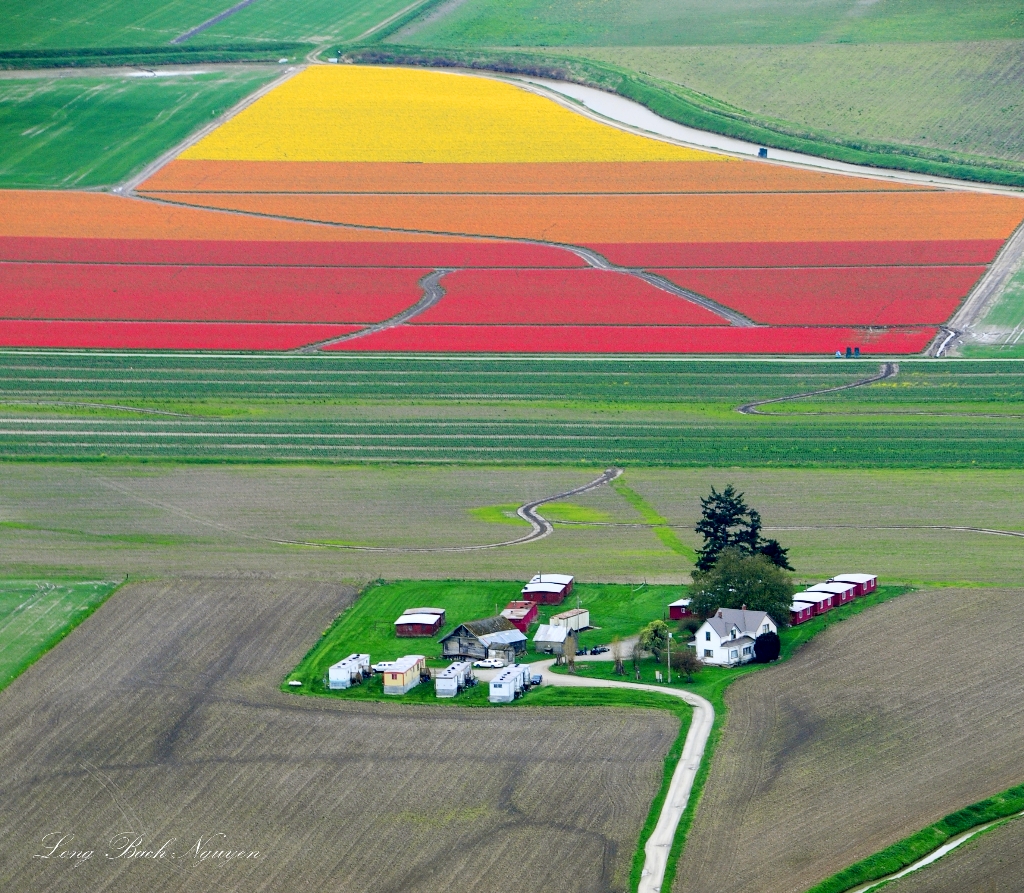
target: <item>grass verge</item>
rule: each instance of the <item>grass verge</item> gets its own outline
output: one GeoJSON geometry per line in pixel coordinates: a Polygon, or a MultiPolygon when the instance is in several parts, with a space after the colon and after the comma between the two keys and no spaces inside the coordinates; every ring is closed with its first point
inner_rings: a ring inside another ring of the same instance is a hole
{"type": "Polygon", "coordinates": [[[610,485],[621,496],[640,514],[645,523],[652,525],[653,532],[662,544],[671,551],[686,558],[691,564],[695,564],[697,559],[696,551],[683,543],[679,538],[667,519],[662,516],[638,493],[627,486],[620,477],[612,481],[610,485]]]}
{"type": "Polygon", "coordinates": [[[544,77],[590,86],[624,96],[677,123],[772,148],[788,150],[849,163],[1008,186],[1024,186],[1024,167],[1012,162],[965,155],[921,147],[856,140],[805,129],[790,129],[779,122],[763,120],[748,112],[686,88],[637,73],[623,67],[578,58],[509,51],[449,49],[433,50],[395,45],[364,45],[338,49],[338,53],[351,63],[407,65],[422,67],[456,67],[544,77]]]}
{"type": "Polygon", "coordinates": [[[275,62],[285,57],[292,61],[302,58],[314,48],[313,44],[293,42],[253,42],[238,41],[227,44],[199,44],[192,46],[173,46],[101,47],[96,48],[80,47],[61,49],[11,50],[0,52],[0,70],[26,69],[108,67],[162,65],[226,62],[275,62]]]}
{"type": "Polygon", "coordinates": [[[840,893],[858,885],[878,880],[903,869],[931,853],[951,839],[981,825],[1009,818],[1024,811],[1024,785],[1019,785],[950,814],[938,822],[847,868],[813,887],[808,893],[840,893]]]}

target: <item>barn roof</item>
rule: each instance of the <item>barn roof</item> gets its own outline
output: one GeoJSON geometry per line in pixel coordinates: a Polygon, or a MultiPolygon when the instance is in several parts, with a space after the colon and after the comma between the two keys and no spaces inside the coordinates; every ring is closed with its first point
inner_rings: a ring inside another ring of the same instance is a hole
{"type": "Polygon", "coordinates": [[[497,616],[462,623],[439,641],[443,642],[458,635],[469,634],[482,641],[483,637],[494,633],[512,630],[518,632],[512,623],[506,618],[499,615],[497,616]]]}
{"type": "Polygon", "coordinates": [[[833,582],[829,583],[821,583],[808,587],[807,591],[816,592],[823,592],[835,594],[841,594],[846,592],[855,587],[856,584],[852,582],[833,582]]]}
{"type": "Polygon", "coordinates": [[[417,608],[410,608],[402,612],[407,615],[414,614],[423,614],[444,615],[446,610],[442,608],[424,607],[419,607],[417,608]]]}
{"type": "Polygon", "coordinates": [[[554,626],[546,624],[541,624],[538,628],[534,636],[533,642],[542,642],[563,643],[570,632],[566,626],[554,626]]]}
{"type": "Polygon", "coordinates": [[[842,574],[834,576],[832,580],[840,582],[867,583],[874,581],[877,575],[857,573],[852,573],[850,574],[842,574]]]}
{"type": "Polygon", "coordinates": [[[418,624],[433,625],[440,621],[440,615],[423,613],[419,614],[412,614],[406,613],[394,621],[394,625],[420,625],[418,624]]]}
{"type": "Polygon", "coordinates": [[[569,619],[589,613],[588,609],[576,608],[554,615],[553,615],[552,619],[569,619]]]}
{"type": "Polygon", "coordinates": [[[479,637],[481,642],[488,646],[506,644],[513,644],[517,642],[526,640],[526,635],[516,628],[509,630],[504,630],[479,637]]]}
{"type": "Polygon", "coordinates": [[[535,574],[529,582],[530,584],[543,583],[555,583],[565,586],[573,582],[575,578],[571,575],[557,574],[542,574],[535,574]]]}
{"type": "Polygon", "coordinates": [[[691,603],[691,599],[687,598],[681,598],[669,604],[668,607],[689,607],[691,603]]]}

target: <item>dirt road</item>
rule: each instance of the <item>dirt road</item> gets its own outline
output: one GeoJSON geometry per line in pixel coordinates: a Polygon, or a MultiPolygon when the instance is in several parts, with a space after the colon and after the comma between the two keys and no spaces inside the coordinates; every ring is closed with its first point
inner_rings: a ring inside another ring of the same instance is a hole
{"type": "Polygon", "coordinates": [[[553,661],[534,664],[535,672],[543,672],[544,684],[566,687],[612,688],[645,691],[679,697],[693,707],[693,716],[681,757],[671,780],[669,791],[654,831],[645,846],[645,863],[637,893],[660,893],[675,833],[689,800],[693,785],[715,717],[713,706],[706,699],[686,691],[653,685],[597,679],[588,679],[549,672],[553,661]]]}

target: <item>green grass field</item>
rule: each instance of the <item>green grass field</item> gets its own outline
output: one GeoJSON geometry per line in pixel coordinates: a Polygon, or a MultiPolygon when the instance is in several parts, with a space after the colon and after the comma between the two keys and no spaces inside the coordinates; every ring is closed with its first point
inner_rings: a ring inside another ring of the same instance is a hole
{"type": "MultiPolygon", "coordinates": [[[[116,47],[159,46],[232,7],[231,0],[113,0],[105,3],[82,6],[65,0],[41,0],[28,4],[17,4],[4,12],[4,29],[0,39],[0,50],[61,49],[84,47],[116,47]]],[[[233,39],[312,40],[318,38],[347,40],[355,37],[409,5],[408,0],[349,0],[342,4],[328,0],[307,0],[297,3],[286,0],[259,0],[193,38],[197,42],[220,42],[233,39]]]]}
{"type": "Polygon", "coordinates": [[[846,383],[876,372],[878,364],[865,361],[735,361],[575,358],[429,358],[317,356],[132,356],[130,365],[118,354],[10,353],[0,363],[0,457],[26,459],[126,457],[191,461],[413,462],[509,464],[552,464],[783,467],[1019,467],[1024,459],[1024,367],[1015,362],[903,361],[897,379],[820,398],[770,405],[761,416],[736,413],[739,404],[846,383]],[[161,410],[178,416],[131,412],[132,408],[161,410]]]}
{"type": "Polygon", "coordinates": [[[573,48],[571,53],[608,62],[717,98],[789,132],[857,142],[901,144],[1015,162],[1024,161],[1024,77],[1020,64],[1022,42],[1013,40],[961,41],[951,53],[949,43],[919,43],[760,45],[573,48]]]}
{"type": "Polygon", "coordinates": [[[0,188],[84,188],[110,185],[123,180],[279,74],[275,68],[244,68],[156,77],[118,75],[91,77],[0,79],[0,140],[5,148],[0,156],[0,188]]]}
{"type": "Polygon", "coordinates": [[[965,4],[952,0],[903,0],[871,4],[849,0],[822,0],[811,4],[797,0],[767,3],[744,0],[725,0],[712,4],[696,0],[579,0],[571,4],[554,4],[544,0],[469,0],[418,30],[414,24],[395,34],[394,41],[432,45],[519,46],[634,46],[669,45],[786,44],[818,42],[936,41],[1024,37],[1024,15],[1017,0],[994,0],[981,4],[965,4]]]}
{"type": "Polygon", "coordinates": [[[116,587],[114,583],[102,582],[13,580],[0,580],[0,691],[23,671],[57,643],[106,600],[116,587]]]}

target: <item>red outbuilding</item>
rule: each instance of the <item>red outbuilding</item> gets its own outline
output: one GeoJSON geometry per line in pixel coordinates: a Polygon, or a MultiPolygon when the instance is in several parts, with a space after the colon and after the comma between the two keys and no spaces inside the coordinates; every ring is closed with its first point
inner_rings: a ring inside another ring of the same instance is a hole
{"type": "Polygon", "coordinates": [[[790,625],[796,626],[813,618],[813,607],[810,603],[794,601],[790,609],[790,625]]]}
{"type": "Polygon", "coordinates": [[[855,594],[858,596],[865,596],[877,589],[878,579],[876,575],[854,573],[837,575],[828,582],[854,583],[858,588],[855,594]]]}
{"type": "Polygon", "coordinates": [[[528,633],[529,626],[538,618],[538,609],[537,602],[525,600],[516,600],[510,602],[501,613],[509,622],[524,634],[528,633]]]}
{"type": "Polygon", "coordinates": [[[444,625],[445,619],[445,609],[429,608],[415,608],[408,610],[394,622],[396,637],[430,637],[436,635],[444,625]]]}
{"type": "Polygon", "coordinates": [[[681,620],[693,616],[690,608],[691,600],[687,598],[676,600],[668,605],[669,611],[669,620],[681,620]]]}
{"type": "Polygon", "coordinates": [[[816,584],[808,588],[808,591],[817,592],[825,592],[830,593],[833,597],[833,607],[837,607],[852,601],[856,596],[856,584],[852,583],[834,582],[816,584]]]}
{"type": "Polygon", "coordinates": [[[812,614],[815,616],[825,613],[833,607],[833,597],[830,593],[817,591],[804,591],[796,594],[793,599],[793,603],[805,603],[812,606],[812,614]]]}

